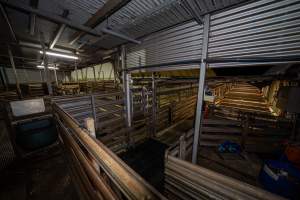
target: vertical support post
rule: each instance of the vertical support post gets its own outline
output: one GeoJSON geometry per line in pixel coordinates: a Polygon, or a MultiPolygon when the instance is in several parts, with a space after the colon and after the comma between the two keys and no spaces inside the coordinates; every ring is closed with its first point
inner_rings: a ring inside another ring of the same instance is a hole
{"type": "MultiPolygon", "coordinates": [[[[31,36],[34,36],[36,27],[36,14],[32,13],[30,15],[30,19],[29,32],[31,36]]],[[[30,0],[29,2],[31,7],[34,9],[37,9],[38,8],[39,0],[30,0]]]]}
{"type": "Polygon", "coordinates": [[[185,135],[182,135],[179,140],[179,158],[183,160],[187,159],[186,158],[186,144],[185,135]]]}
{"type": "Polygon", "coordinates": [[[16,70],[14,61],[12,52],[10,46],[8,46],[8,52],[10,60],[14,75],[16,83],[16,87],[18,96],[21,100],[23,98],[22,95],[19,82],[17,72],[16,70]]]}
{"type": "Polygon", "coordinates": [[[45,77],[47,85],[49,95],[53,95],[53,92],[51,83],[49,70],[48,65],[48,58],[46,54],[44,58],[45,73],[45,77]]]}
{"type": "Polygon", "coordinates": [[[75,66],[76,80],[77,84],[79,80],[78,78],[78,74],[77,63],[75,59],[75,66]]]}
{"type": "Polygon", "coordinates": [[[97,129],[97,117],[96,113],[95,100],[95,96],[93,95],[91,95],[91,102],[93,115],[94,121],[94,125],[96,131],[97,129]]]}
{"type": "Polygon", "coordinates": [[[5,77],[4,69],[5,70],[2,66],[0,69],[1,82],[2,80],[3,86],[4,86],[6,91],[8,91],[8,83],[5,77]]]}
{"type": "Polygon", "coordinates": [[[84,78],[83,69],[81,69],[81,80],[84,81],[84,78]]]}
{"type": "Polygon", "coordinates": [[[155,77],[155,73],[152,73],[152,136],[155,136],[156,132],[156,128],[157,114],[156,116],[157,112],[157,105],[156,88],[155,77]]]}
{"type": "Polygon", "coordinates": [[[95,66],[93,66],[93,70],[94,80],[96,83],[96,71],[95,66]]]}
{"type": "Polygon", "coordinates": [[[204,16],[203,41],[202,48],[202,61],[200,67],[200,73],[198,91],[197,104],[195,120],[194,135],[193,144],[192,159],[192,163],[196,164],[197,162],[197,157],[199,141],[199,137],[201,132],[202,110],[204,95],[205,76],[206,72],[206,64],[204,60],[207,58],[207,54],[209,38],[210,17],[210,15],[208,14],[204,16]]]}
{"type": "Polygon", "coordinates": [[[244,150],[246,146],[247,135],[248,136],[250,122],[250,118],[249,114],[244,115],[246,116],[242,116],[242,128],[243,126],[241,141],[241,145],[244,150]]]}
{"type": "Polygon", "coordinates": [[[34,36],[35,32],[36,20],[36,14],[31,13],[30,16],[30,35],[33,36],[34,36]]]}
{"type": "Polygon", "coordinates": [[[119,62],[119,56],[117,56],[117,62],[112,62],[113,71],[114,79],[114,88],[116,88],[117,82],[116,77],[117,79],[117,71],[116,73],[117,69],[119,69],[119,65],[118,64],[119,62]],[[116,65],[117,65],[118,65],[117,67],[116,65]]]}
{"type": "Polygon", "coordinates": [[[128,127],[131,127],[132,123],[132,115],[131,94],[130,84],[131,80],[131,75],[130,73],[126,73],[125,79],[126,79],[125,83],[126,83],[125,87],[126,95],[126,105],[127,119],[128,127]]]}
{"type": "Polygon", "coordinates": [[[24,78],[27,84],[29,81],[29,80],[27,72],[24,68],[23,70],[24,78]]]}
{"type": "Polygon", "coordinates": [[[49,70],[48,65],[48,56],[47,56],[45,51],[46,49],[45,40],[43,32],[40,32],[40,40],[43,51],[43,55],[44,69],[44,73],[45,71],[44,75],[45,75],[44,77],[46,82],[49,95],[53,95],[53,92],[51,83],[49,70]]]}
{"type": "Polygon", "coordinates": [[[58,81],[56,69],[56,66],[54,66],[54,70],[52,71],[54,71],[55,81],[56,85],[58,85],[58,81]]]}
{"type": "Polygon", "coordinates": [[[6,83],[6,91],[8,91],[9,87],[9,81],[6,71],[6,70],[3,66],[2,70],[4,79],[6,83]]]}
{"type": "Polygon", "coordinates": [[[125,98],[126,112],[127,126],[130,127],[131,127],[132,123],[131,119],[131,95],[130,86],[131,74],[126,71],[126,55],[125,46],[122,46],[121,51],[121,58],[123,74],[123,90],[125,94],[125,98]]]}
{"type": "Polygon", "coordinates": [[[45,82],[44,81],[42,73],[42,70],[39,70],[40,74],[40,75],[41,82],[45,82]]]}
{"type": "Polygon", "coordinates": [[[85,79],[87,82],[88,78],[88,68],[86,66],[85,70],[86,69],[85,79]]]}
{"type": "Polygon", "coordinates": [[[1,83],[4,87],[5,88],[6,88],[6,84],[4,80],[4,78],[2,74],[2,68],[0,68],[0,75],[1,83]]]}
{"type": "Polygon", "coordinates": [[[64,84],[66,81],[66,74],[64,70],[63,72],[63,80],[62,80],[64,84]]]}
{"type": "MultiPolygon", "coordinates": [[[[102,68],[103,66],[101,62],[99,73],[98,71],[99,79],[100,80],[101,80],[101,76],[102,68]]],[[[104,75],[103,78],[104,80],[104,75]]],[[[122,67],[122,69],[123,69],[123,68],[122,67]]]]}

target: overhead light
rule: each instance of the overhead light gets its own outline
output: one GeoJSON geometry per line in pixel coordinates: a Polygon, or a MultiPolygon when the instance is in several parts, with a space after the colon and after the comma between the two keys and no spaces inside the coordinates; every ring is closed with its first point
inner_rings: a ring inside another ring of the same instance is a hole
{"type": "MultiPolygon", "coordinates": [[[[72,59],[76,60],[79,59],[77,56],[73,56],[64,54],[56,53],[47,51],[45,52],[46,54],[47,55],[59,57],[65,58],[72,59]]],[[[39,51],[41,55],[42,53],[43,55],[43,51],[39,51]]]]}
{"type": "MultiPolygon", "coordinates": [[[[51,70],[59,70],[59,68],[57,67],[49,66],[48,69],[51,70]]],[[[45,66],[41,65],[37,65],[37,68],[41,69],[45,69],[45,66]]]]}

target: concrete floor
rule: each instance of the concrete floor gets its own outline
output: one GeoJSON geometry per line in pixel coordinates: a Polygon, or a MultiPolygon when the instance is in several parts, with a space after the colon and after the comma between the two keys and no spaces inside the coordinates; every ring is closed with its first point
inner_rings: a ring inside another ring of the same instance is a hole
{"type": "Polygon", "coordinates": [[[165,151],[168,146],[156,140],[150,139],[128,151],[119,155],[123,161],[131,167],[135,171],[141,176],[149,183],[159,191],[162,192],[164,191],[164,159],[165,151]]]}
{"type": "Polygon", "coordinates": [[[52,147],[46,150],[34,155],[29,158],[20,160],[16,159],[13,154],[11,145],[9,142],[7,132],[4,123],[0,121],[1,130],[0,135],[0,150],[1,164],[2,168],[0,168],[0,199],[3,200],[66,200],[75,200],[79,199],[71,179],[69,170],[61,148],[57,145],[52,145],[52,147]]]}

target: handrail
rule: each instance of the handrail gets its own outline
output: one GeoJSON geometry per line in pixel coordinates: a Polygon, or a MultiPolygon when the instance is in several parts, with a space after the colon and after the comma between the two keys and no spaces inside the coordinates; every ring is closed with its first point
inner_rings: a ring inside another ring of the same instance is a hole
{"type": "Polygon", "coordinates": [[[110,179],[124,195],[129,199],[166,199],[162,195],[155,190],[146,182],[135,172],[130,168],[118,157],[109,149],[102,143],[96,139],[91,137],[87,131],[81,128],[75,120],[58,105],[54,102],[53,107],[54,111],[63,122],[74,134],[74,135],[78,140],[95,159],[97,163],[110,179]]]}
{"type": "Polygon", "coordinates": [[[62,122],[58,120],[60,126],[65,133],[66,134],[61,134],[60,137],[63,141],[66,144],[70,145],[73,150],[73,152],[86,169],[86,171],[91,180],[101,193],[101,196],[108,200],[115,200],[119,199],[117,196],[108,185],[103,178],[97,175],[97,170],[92,166],[91,162],[87,157],[82,151],[78,145],[72,138],[68,130],[63,124],[62,122]]]}

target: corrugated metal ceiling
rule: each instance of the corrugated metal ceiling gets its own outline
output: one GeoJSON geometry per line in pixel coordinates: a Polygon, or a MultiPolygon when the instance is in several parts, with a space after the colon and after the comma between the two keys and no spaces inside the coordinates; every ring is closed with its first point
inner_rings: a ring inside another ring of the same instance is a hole
{"type": "MultiPolygon", "coordinates": [[[[61,16],[64,10],[68,10],[69,12],[68,19],[75,23],[83,24],[98,10],[104,5],[107,0],[39,0],[38,3],[38,9],[42,11],[61,16]]],[[[30,5],[30,0],[8,0],[10,1],[17,4],[22,5],[30,5]]]]}
{"type": "MultiPolygon", "coordinates": [[[[192,14],[188,11],[188,7],[193,9],[195,14],[196,12],[199,17],[206,13],[214,11],[245,1],[246,0],[201,0],[203,1],[195,0],[157,0],[153,1],[147,0],[133,0],[113,15],[106,21],[97,26],[96,29],[99,30],[104,27],[109,27],[113,30],[118,31],[136,38],[146,35],[189,20],[193,18],[192,14]]],[[[102,40],[106,40],[106,43],[110,43],[110,38],[105,38],[102,40]]]]}
{"type": "MultiPolygon", "coordinates": [[[[186,5],[184,1],[190,2],[198,15],[213,11],[234,4],[241,2],[243,0],[221,0],[223,1],[208,0],[196,1],[198,0],[132,0],[127,4],[112,15],[105,21],[98,25],[95,29],[100,32],[101,28],[109,26],[112,30],[118,31],[133,37],[139,37],[171,26],[191,19],[192,17],[187,10],[186,5]]],[[[64,10],[68,10],[69,14],[67,18],[74,23],[83,24],[104,5],[107,0],[43,0],[39,0],[38,9],[44,12],[50,13],[55,16],[61,16],[64,10]]],[[[29,17],[20,17],[19,14],[10,13],[13,22],[15,22],[15,27],[17,30],[19,26],[22,30],[18,31],[21,35],[29,33],[24,26],[28,26],[29,21],[29,17]]],[[[44,33],[49,35],[45,35],[46,41],[50,41],[57,27],[49,22],[38,21],[37,24],[44,33]]],[[[68,46],[69,38],[75,32],[70,29],[66,29],[63,35],[59,41],[59,44],[68,46]]],[[[79,40],[78,44],[89,41],[96,41],[93,36],[86,36],[79,40]]],[[[9,0],[14,3],[24,5],[29,5],[29,0],[9,0]]],[[[107,44],[111,42],[106,40],[111,38],[104,38],[107,44]]],[[[105,48],[109,48],[112,46],[110,45],[105,48]]],[[[115,37],[111,37],[112,41],[115,37]]]]}
{"type": "MultiPolygon", "coordinates": [[[[200,1],[196,0],[131,0],[130,2],[110,16],[109,15],[108,20],[103,22],[94,29],[100,32],[100,29],[107,26],[114,31],[123,33],[134,38],[140,37],[192,19],[192,16],[186,7],[191,6],[199,16],[205,13],[211,12],[246,0],[204,0],[200,1]]],[[[49,13],[55,16],[61,16],[64,10],[68,10],[69,14],[67,18],[74,23],[83,24],[105,4],[109,0],[39,0],[39,4],[38,9],[43,12],[49,13]]],[[[92,51],[103,48],[110,49],[127,41],[119,39],[113,36],[106,36],[101,39],[88,35],[83,36],[74,46],[69,44],[71,36],[76,32],[71,28],[66,28],[59,40],[57,44],[59,46],[76,49],[80,44],[85,43],[87,44],[84,49],[92,51]]],[[[7,9],[14,28],[18,37],[39,42],[37,35],[33,36],[29,35],[29,25],[30,19],[29,15],[7,9]]],[[[46,43],[52,41],[59,26],[59,25],[43,19],[37,19],[37,28],[44,33],[46,43]]],[[[29,5],[31,0],[8,0],[11,2],[21,5],[29,5]]]]}

